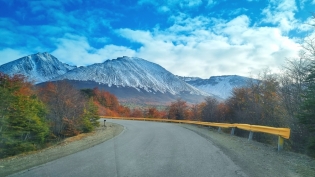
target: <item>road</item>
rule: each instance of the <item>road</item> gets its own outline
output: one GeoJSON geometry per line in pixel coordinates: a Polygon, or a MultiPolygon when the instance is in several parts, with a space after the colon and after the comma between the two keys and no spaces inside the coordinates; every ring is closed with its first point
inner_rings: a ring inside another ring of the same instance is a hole
{"type": "Polygon", "coordinates": [[[237,165],[209,140],[192,131],[176,125],[176,124],[153,122],[118,120],[106,120],[111,122],[123,125],[125,129],[121,134],[112,139],[88,149],[56,160],[12,175],[12,177],[65,177],[69,176],[76,177],[103,177],[107,176],[114,177],[144,176],[145,177],[153,176],[189,177],[193,176],[200,177],[204,176],[211,177],[238,177],[247,175],[237,165]]]}

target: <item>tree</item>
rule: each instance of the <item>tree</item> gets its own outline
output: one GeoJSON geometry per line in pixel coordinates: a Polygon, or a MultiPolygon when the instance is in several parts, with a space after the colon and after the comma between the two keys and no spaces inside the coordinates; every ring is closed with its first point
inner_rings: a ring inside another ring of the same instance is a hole
{"type": "Polygon", "coordinates": [[[85,110],[84,108],[84,113],[82,121],[83,121],[82,128],[83,132],[90,132],[94,130],[94,128],[99,126],[100,124],[98,120],[100,119],[98,112],[98,107],[94,104],[93,99],[94,98],[90,98],[87,104],[85,110]]]}
{"type": "Polygon", "coordinates": [[[176,102],[172,102],[170,106],[169,105],[168,118],[173,119],[179,120],[183,120],[187,118],[188,108],[186,101],[184,101],[179,98],[179,99],[176,100],[176,102]]]}
{"type": "Polygon", "coordinates": [[[146,108],[145,113],[145,117],[150,118],[160,118],[160,114],[156,107],[152,106],[148,106],[150,107],[146,108]]]}
{"type": "Polygon", "coordinates": [[[201,104],[194,104],[190,107],[191,117],[189,118],[190,120],[201,121],[201,113],[205,105],[204,103],[199,103],[201,104]]]}
{"type": "Polygon", "coordinates": [[[216,99],[211,97],[207,97],[205,100],[205,106],[204,106],[202,111],[201,113],[201,117],[203,121],[212,122],[218,122],[219,120],[218,121],[217,107],[219,103],[216,99]]]}
{"type": "Polygon", "coordinates": [[[310,73],[305,81],[307,85],[307,88],[303,95],[303,100],[302,104],[300,108],[300,112],[298,116],[300,123],[305,124],[308,129],[308,130],[314,135],[309,137],[308,153],[312,156],[315,157],[315,140],[314,136],[315,128],[315,63],[313,63],[311,67],[310,73]]]}
{"type": "Polygon", "coordinates": [[[43,87],[39,91],[39,95],[42,101],[46,104],[48,109],[48,113],[47,118],[50,123],[50,127],[54,135],[58,137],[58,138],[62,138],[79,134],[81,131],[82,117],[84,113],[85,105],[87,104],[87,100],[81,92],[77,90],[65,81],[61,81],[53,83],[48,83],[43,87]]]}
{"type": "Polygon", "coordinates": [[[135,117],[139,118],[143,117],[143,111],[138,108],[136,108],[132,110],[130,114],[131,117],[135,117]]]}
{"type": "Polygon", "coordinates": [[[25,81],[24,77],[17,75],[11,77],[7,75],[0,73],[0,96],[1,100],[0,107],[0,119],[1,123],[0,128],[0,157],[4,157],[35,149],[43,144],[49,132],[48,124],[45,120],[45,116],[46,110],[44,105],[36,96],[31,84],[25,81]]]}
{"type": "Polygon", "coordinates": [[[279,82],[281,86],[279,92],[282,105],[287,113],[286,116],[286,120],[291,130],[290,138],[288,142],[292,150],[299,152],[305,152],[305,148],[308,141],[308,137],[310,136],[309,132],[305,126],[299,122],[297,116],[300,110],[301,105],[303,100],[302,95],[305,91],[306,87],[305,81],[309,73],[310,61],[305,54],[307,52],[301,51],[298,59],[288,59],[283,69],[283,74],[279,78],[279,82]]]}

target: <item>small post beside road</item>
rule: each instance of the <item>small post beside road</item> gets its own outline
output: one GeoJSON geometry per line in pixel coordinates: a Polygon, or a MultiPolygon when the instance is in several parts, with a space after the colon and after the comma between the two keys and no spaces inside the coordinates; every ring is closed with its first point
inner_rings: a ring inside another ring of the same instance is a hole
{"type": "Polygon", "coordinates": [[[106,121],[105,119],[104,121],[104,127],[106,127],[105,123],[106,121]]]}
{"type": "Polygon", "coordinates": [[[283,137],[279,136],[278,137],[278,152],[282,150],[283,149],[284,139],[283,137]]]}
{"type": "Polygon", "coordinates": [[[249,136],[248,141],[251,141],[253,137],[253,132],[251,130],[249,136]]]}
{"type": "Polygon", "coordinates": [[[234,126],[231,130],[231,133],[229,134],[234,135],[235,131],[235,127],[234,126]]]}
{"type": "Polygon", "coordinates": [[[221,131],[221,127],[219,127],[218,130],[219,134],[221,131]]]}

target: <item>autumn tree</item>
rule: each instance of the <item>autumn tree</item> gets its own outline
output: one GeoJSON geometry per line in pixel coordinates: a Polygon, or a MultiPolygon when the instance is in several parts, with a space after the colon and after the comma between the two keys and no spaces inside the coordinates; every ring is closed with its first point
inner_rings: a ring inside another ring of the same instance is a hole
{"type": "Polygon", "coordinates": [[[187,117],[188,110],[188,106],[186,102],[181,99],[177,99],[174,103],[173,101],[169,107],[168,116],[169,119],[183,120],[187,118],[188,116],[187,117]]]}
{"type": "Polygon", "coordinates": [[[205,104],[203,103],[199,103],[201,104],[194,104],[190,106],[190,116],[189,118],[190,120],[201,121],[201,114],[205,104]]]}
{"type": "Polygon", "coordinates": [[[108,93],[110,92],[100,90],[97,88],[95,88],[94,87],[92,96],[93,95],[95,99],[95,101],[97,101],[103,106],[106,108],[109,108],[110,110],[114,110],[116,111],[121,108],[119,108],[119,103],[117,97],[115,95],[108,93]]]}
{"type": "Polygon", "coordinates": [[[45,120],[45,115],[46,109],[42,102],[38,100],[36,96],[32,87],[31,83],[25,81],[24,77],[17,75],[11,77],[7,75],[0,73],[0,124],[0,157],[4,157],[17,154],[23,152],[37,149],[37,147],[44,143],[49,131],[47,122],[45,120]]]}
{"type": "Polygon", "coordinates": [[[135,117],[139,118],[143,117],[143,111],[142,110],[138,108],[135,108],[131,111],[130,116],[131,117],[135,117]]]}
{"type": "Polygon", "coordinates": [[[218,122],[219,120],[218,121],[217,107],[219,103],[218,100],[212,97],[207,97],[205,100],[205,106],[203,108],[201,113],[201,117],[203,121],[212,122],[218,122]]]}
{"type": "Polygon", "coordinates": [[[227,123],[231,122],[230,111],[230,109],[225,103],[221,102],[223,103],[219,103],[217,106],[217,118],[218,122],[229,122],[227,123]]]}
{"type": "Polygon", "coordinates": [[[131,112],[129,108],[124,106],[120,105],[118,100],[116,96],[106,91],[100,90],[98,88],[94,88],[91,93],[90,89],[80,90],[92,96],[96,105],[98,106],[99,112],[100,115],[113,116],[122,116],[126,117],[130,116],[130,112],[131,112]]]}
{"type": "MultiPolygon", "coordinates": [[[[78,90],[74,88],[69,84],[65,81],[61,81],[53,83],[48,83],[39,90],[39,95],[48,108],[48,113],[47,118],[50,123],[50,127],[54,135],[60,138],[71,136],[78,134],[83,131],[90,129],[91,128],[83,128],[84,121],[84,113],[88,110],[93,110],[96,108],[86,108],[91,104],[88,104],[88,99],[78,90]]],[[[92,123],[94,120],[92,118],[92,123]]]]}
{"type": "Polygon", "coordinates": [[[149,106],[149,107],[145,109],[145,117],[150,118],[160,118],[160,114],[156,107],[152,106],[149,106]]]}

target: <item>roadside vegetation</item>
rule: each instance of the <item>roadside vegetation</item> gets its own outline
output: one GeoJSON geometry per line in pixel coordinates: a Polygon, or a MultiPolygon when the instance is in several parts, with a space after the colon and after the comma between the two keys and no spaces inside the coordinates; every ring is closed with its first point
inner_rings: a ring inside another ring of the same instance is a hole
{"type": "Polygon", "coordinates": [[[65,82],[49,83],[43,87],[37,88],[33,85],[25,80],[24,76],[16,75],[12,77],[1,73],[0,74],[0,158],[16,155],[24,152],[36,150],[46,147],[67,137],[77,135],[83,132],[89,132],[99,125],[98,121],[99,117],[97,107],[94,103],[93,98],[89,98],[77,90],[73,88],[65,82]]]}

